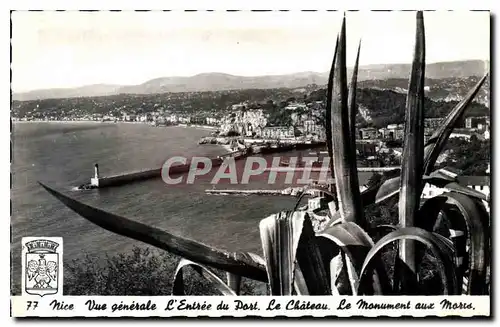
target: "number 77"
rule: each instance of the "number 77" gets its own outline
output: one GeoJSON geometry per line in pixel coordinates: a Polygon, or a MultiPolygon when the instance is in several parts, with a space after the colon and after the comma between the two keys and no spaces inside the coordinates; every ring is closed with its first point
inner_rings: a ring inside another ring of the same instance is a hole
{"type": "Polygon", "coordinates": [[[38,301],[27,301],[27,310],[34,310],[36,309],[38,305],[38,301]]]}

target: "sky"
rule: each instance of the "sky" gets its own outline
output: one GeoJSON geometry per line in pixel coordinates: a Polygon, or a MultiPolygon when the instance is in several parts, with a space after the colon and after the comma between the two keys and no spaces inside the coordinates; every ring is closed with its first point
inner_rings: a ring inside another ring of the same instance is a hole
{"type": "MultiPolygon", "coordinates": [[[[153,78],[169,76],[189,76],[209,72],[218,72],[246,76],[275,75],[306,71],[327,72],[330,68],[336,37],[341,25],[343,12],[316,12],[248,12],[185,12],[181,11],[163,12],[80,12],[76,11],[56,12],[52,11],[36,12],[17,11],[12,13],[12,91],[19,92],[40,89],[74,87],[101,83],[127,85],[139,84],[153,78]]],[[[362,39],[360,65],[399,63],[411,63],[415,36],[415,12],[382,12],[360,11],[346,13],[348,66],[353,64],[358,43],[362,39]]],[[[454,11],[424,12],[426,36],[426,63],[474,59],[490,60],[490,17],[488,12],[454,11]]]]}

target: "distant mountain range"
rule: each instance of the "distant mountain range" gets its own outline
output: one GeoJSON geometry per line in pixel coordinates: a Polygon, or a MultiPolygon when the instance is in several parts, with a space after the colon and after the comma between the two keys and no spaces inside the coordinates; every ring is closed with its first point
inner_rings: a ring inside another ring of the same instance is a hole
{"type": "MultiPolygon", "coordinates": [[[[171,92],[192,92],[247,89],[293,88],[297,88],[313,84],[322,85],[327,84],[328,72],[321,73],[311,72],[301,72],[284,75],[256,76],[237,76],[221,73],[204,73],[189,77],[165,77],[152,79],[142,84],[127,86],[118,85],[98,84],[72,88],[45,89],[13,94],[13,100],[20,101],[53,98],[64,98],[98,96],[121,94],[147,94],[171,92]]],[[[463,78],[471,76],[480,76],[484,74],[487,66],[489,70],[489,61],[475,60],[467,61],[445,62],[428,64],[426,68],[426,78],[437,79],[454,77],[455,78],[463,78]]],[[[382,65],[370,65],[359,67],[359,80],[380,80],[394,78],[409,78],[411,64],[386,64],[382,65]]],[[[348,75],[352,74],[349,68],[348,75]]]]}

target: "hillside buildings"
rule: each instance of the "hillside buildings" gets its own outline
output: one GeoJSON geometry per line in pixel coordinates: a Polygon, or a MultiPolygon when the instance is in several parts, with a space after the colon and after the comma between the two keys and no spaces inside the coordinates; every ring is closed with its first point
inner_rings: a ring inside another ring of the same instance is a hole
{"type": "Polygon", "coordinates": [[[266,139],[280,139],[293,138],[295,135],[295,128],[292,126],[288,127],[284,126],[280,126],[274,127],[269,126],[262,128],[260,132],[260,137],[266,139]]]}
{"type": "Polygon", "coordinates": [[[286,125],[271,126],[269,123],[269,113],[262,109],[250,109],[243,103],[239,103],[231,106],[232,111],[220,120],[220,131],[221,135],[235,134],[247,137],[275,139],[292,138],[298,135],[324,141],[325,135],[324,127],[319,124],[313,117],[311,113],[312,109],[307,109],[307,104],[297,103],[293,103],[283,109],[287,112],[294,111],[289,114],[291,123],[286,125]]]}

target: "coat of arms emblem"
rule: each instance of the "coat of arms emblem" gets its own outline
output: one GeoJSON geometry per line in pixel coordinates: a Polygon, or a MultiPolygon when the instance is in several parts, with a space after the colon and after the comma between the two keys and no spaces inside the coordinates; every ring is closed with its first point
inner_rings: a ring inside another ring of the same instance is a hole
{"type": "Polygon", "coordinates": [[[60,265],[62,258],[62,239],[58,237],[59,243],[53,240],[57,238],[29,238],[30,240],[24,240],[28,238],[23,238],[23,251],[24,255],[23,262],[23,275],[24,292],[28,294],[41,296],[58,294],[60,289],[60,281],[62,274],[61,270],[63,265],[60,265]]]}

